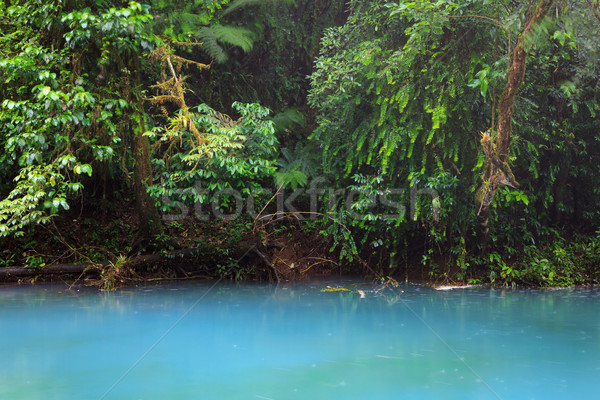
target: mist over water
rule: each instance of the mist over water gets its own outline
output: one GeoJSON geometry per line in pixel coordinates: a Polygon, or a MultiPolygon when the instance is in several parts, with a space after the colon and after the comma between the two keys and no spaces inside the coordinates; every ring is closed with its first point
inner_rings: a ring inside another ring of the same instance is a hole
{"type": "Polygon", "coordinates": [[[375,285],[343,281],[283,285],[245,284],[241,285],[192,282],[160,284],[103,293],[84,288],[67,291],[64,285],[14,286],[0,288],[0,399],[320,399],[572,399],[595,398],[600,388],[600,289],[510,290],[479,288],[443,291],[407,284],[401,290],[373,291],[375,285]],[[355,292],[322,292],[327,285],[345,287],[355,292]],[[356,291],[363,290],[364,299],[356,291]]]}

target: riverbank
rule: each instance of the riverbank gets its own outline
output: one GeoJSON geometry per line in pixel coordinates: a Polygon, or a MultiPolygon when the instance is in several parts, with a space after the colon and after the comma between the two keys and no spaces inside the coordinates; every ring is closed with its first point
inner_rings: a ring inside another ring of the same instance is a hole
{"type": "Polygon", "coordinates": [[[58,281],[95,286],[105,291],[146,281],[199,279],[222,279],[236,281],[282,282],[307,280],[315,277],[357,275],[370,279],[424,282],[434,287],[474,285],[553,287],[598,284],[600,280],[600,236],[572,236],[567,239],[559,237],[538,246],[525,246],[514,254],[496,249],[485,255],[463,254],[459,257],[423,249],[403,252],[403,257],[392,257],[387,252],[356,253],[350,258],[341,257],[342,244],[324,233],[328,220],[300,220],[291,215],[265,221],[252,220],[248,217],[232,221],[199,221],[191,217],[164,223],[164,233],[149,244],[136,244],[135,215],[131,206],[118,210],[65,214],[48,225],[34,226],[21,237],[3,240],[0,267],[0,281],[27,284],[45,281],[58,281]],[[116,217],[107,220],[108,211],[116,217]]]}

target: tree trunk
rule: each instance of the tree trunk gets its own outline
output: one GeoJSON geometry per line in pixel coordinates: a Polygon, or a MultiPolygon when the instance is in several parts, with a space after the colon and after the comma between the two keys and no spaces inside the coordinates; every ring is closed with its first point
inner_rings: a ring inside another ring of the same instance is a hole
{"type": "Polygon", "coordinates": [[[132,246],[132,253],[137,251],[153,241],[159,235],[163,232],[160,216],[157,207],[146,189],[153,183],[153,174],[151,162],[150,146],[147,138],[144,134],[146,130],[143,107],[144,98],[139,90],[141,79],[140,75],[141,67],[139,58],[135,57],[131,60],[134,72],[131,76],[131,81],[128,100],[134,109],[131,120],[132,146],[132,152],[134,159],[134,189],[138,219],[138,230],[135,242],[132,246]]]}
{"type": "Polygon", "coordinates": [[[526,22],[525,26],[518,39],[514,49],[508,74],[507,81],[499,102],[497,123],[496,130],[491,129],[484,133],[481,142],[485,154],[484,171],[482,178],[482,183],[476,194],[476,202],[478,209],[478,216],[480,220],[480,242],[485,239],[486,243],[482,243],[482,250],[488,251],[490,238],[489,207],[493,201],[496,192],[501,185],[508,185],[514,187],[519,186],[508,162],[511,148],[512,119],[515,97],[523,82],[526,66],[527,52],[524,41],[526,36],[531,32],[532,28],[546,16],[554,3],[554,0],[542,0],[538,4],[533,13],[526,22]]]}
{"type": "Polygon", "coordinates": [[[479,233],[478,237],[479,241],[480,251],[481,254],[486,254],[488,253],[491,240],[490,231],[490,217],[489,208],[488,207],[481,209],[477,216],[479,233]]]}
{"type": "Polygon", "coordinates": [[[143,135],[145,126],[142,115],[138,114],[140,119],[139,124],[133,131],[134,178],[134,188],[138,217],[139,221],[137,237],[137,241],[141,243],[147,243],[163,232],[159,213],[152,198],[147,191],[147,187],[152,184],[153,176],[150,155],[150,148],[147,137],[143,135]]]}

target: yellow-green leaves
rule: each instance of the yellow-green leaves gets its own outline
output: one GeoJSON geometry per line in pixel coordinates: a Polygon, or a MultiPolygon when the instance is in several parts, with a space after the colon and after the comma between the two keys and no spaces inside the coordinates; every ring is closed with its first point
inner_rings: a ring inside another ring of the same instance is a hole
{"type": "Polygon", "coordinates": [[[69,208],[66,198],[69,193],[80,189],[80,184],[66,182],[64,175],[60,173],[58,164],[51,164],[47,165],[34,165],[23,167],[15,179],[16,184],[7,197],[0,201],[0,237],[9,235],[20,236],[27,225],[44,223],[48,222],[52,215],[63,209],[69,208]]]}
{"type": "MultiPolygon", "coordinates": [[[[446,106],[442,105],[439,105],[433,108],[427,108],[426,111],[432,115],[432,131],[439,128],[446,122],[447,115],[446,114],[446,106]]],[[[431,140],[431,134],[426,143],[429,144],[431,140]]]]}
{"type": "Polygon", "coordinates": [[[80,174],[85,173],[89,175],[87,176],[91,176],[92,174],[92,167],[88,164],[78,164],[73,167],[73,172],[77,173],[75,174],[80,174]]]}

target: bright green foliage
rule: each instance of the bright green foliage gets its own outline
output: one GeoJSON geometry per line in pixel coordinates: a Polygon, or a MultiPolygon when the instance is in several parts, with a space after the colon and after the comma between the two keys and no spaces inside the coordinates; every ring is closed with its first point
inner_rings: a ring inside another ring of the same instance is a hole
{"type": "Polygon", "coordinates": [[[185,35],[192,31],[196,30],[200,27],[211,23],[217,13],[221,11],[231,0],[198,0],[192,1],[170,0],[154,0],[152,3],[152,9],[155,16],[157,25],[163,27],[163,34],[183,35],[179,39],[185,39],[185,35]]]}
{"type": "Polygon", "coordinates": [[[468,88],[481,56],[473,57],[460,51],[459,46],[464,46],[462,39],[467,31],[477,40],[472,45],[484,45],[483,41],[489,42],[486,34],[490,29],[488,25],[458,23],[448,17],[456,14],[482,11],[469,3],[460,7],[458,3],[425,1],[392,5],[382,1],[368,2],[355,1],[349,22],[343,27],[330,29],[323,38],[321,54],[315,63],[317,68],[312,77],[311,104],[319,109],[319,125],[312,138],[325,143],[325,163],[334,171],[344,171],[347,176],[359,168],[369,166],[388,176],[394,176],[393,181],[410,179],[410,172],[471,168],[476,162],[476,147],[479,131],[485,127],[480,114],[472,107],[478,103],[477,94],[468,88]]]}
{"type": "Polygon", "coordinates": [[[151,47],[151,38],[144,36],[143,26],[150,18],[147,7],[134,2],[121,9],[111,8],[95,13],[88,8],[78,11],[64,9],[68,4],[58,1],[40,6],[26,2],[16,2],[6,9],[3,25],[6,30],[1,50],[0,71],[3,78],[0,84],[3,95],[0,110],[1,145],[3,149],[0,157],[4,178],[15,181],[17,186],[9,185],[0,188],[8,197],[0,203],[0,235],[18,234],[26,224],[47,221],[48,217],[63,209],[68,209],[68,199],[81,190],[80,174],[92,175],[92,164],[109,161],[121,141],[124,111],[132,109],[126,91],[130,91],[130,60],[136,58],[140,49],[151,47]]]}
{"type": "Polygon", "coordinates": [[[10,235],[21,235],[23,228],[32,223],[46,223],[52,214],[56,213],[60,210],[69,208],[66,198],[72,192],[78,191],[82,186],[78,183],[66,182],[60,168],[55,163],[46,166],[32,165],[22,168],[15,179],[16,185],[6,199],[0,201],[0,236],[10,235]]]}
{"type": "MultiPolygon", "coordinates": [[[[99,168],[119,179],[129,174],[130,167],[140,164],[139,153],[133,147],[131,138],[151,120],[145,115],[143,85],[150,86],[155,82],[142,82],[143,54],[162,42],[151,32],[151,28],[173,41],[203,41],[203,50],[218,61],[226,60],[223,44],[240,47],[244,51],[252,50],[253,33],[243,27],[216,23],[217,14],[229,1],[185,3],[155,1],[152,15],[149,6],[132,1],[121,8],[100,2],[78,4],[75,10],[69,1],[48,1],[40,6],[25,2],[13,2],[10,8],[1,3],[3,35],[0,43],[3,98],[0,107],[1,147],[0,157],[2,182],[1,194],[8,196],[0,205],[0,235],[18,234],[27,224],[46,221],[62,209],[68,209],[69,200],[81,192],[81,173],[93,177],[93,170],[99,168]],[[214,41],[208,40],[204,34],[214,35],[214,41]]],[[[199,107],[196,121],[203,137],[174,153],[175,147],[158,150],[156,165],[166,167],[161,179],[170,182],[185,178],[190,182],[201,181],[212,188],[235,187],[248,191],[272,176],[275,166],[277,142],[272,122],[266,119],[268,111],[257,105],[235,104],[234,108],[243,116],[236,122],[204,105],[199,107]],[[186,173],[172,179],[169,174],[178,168],[186,173]]],[[[174,129],[167,126],[164,138],[173,139],[174,129]]],[[[176,125],[182,116],[176,115],[169,122],[176,125]]],[[[173,62],[178,73],[181,66],[173,62]]],[[[238,1],[236,7],[244,6],[238,1]]]]}
{"type": "MultiPolygon", "coordinates": [[[[393,253],[403,241],[409,248],[424,242],[435,252],[448,255],[467,272],[466,254],[477,252],[477,225],[473,191],[479,184],[483,156],[480,143],[481,134],[493,125],[494,111],[504,83],[510,53],[527,11],[525,3],[481,1],[434,1],[396,2],[355,0],[350,2],[350,15],[346,25],[326,31],[311,79],[310,104],[317,109],[317,126],[311,138],[323,148],[323,167],[332,177],[346,176],[345,186],[361,193],[356,207],[369,208],[369,199],[390,188],[434,189],[439,195],[437,216],[431,198],[413,205],[420,223],[416,225],[412,218],[385,220],[376,208],[360,221],[347,219],[340,210],[336,216],[361,240],[366,255],[383,244],[393,253]]],[[[574,219],[585,215],[592,227],[599,222],[597,202],[591,200],[599,184],[581,180],[585,170],[595,183],[597,174],[586,169],[600,160],[587,164],[581,157],[596,158],[599,128],[597,120],[598,40],[597,20],[585,12],[585,2],[578,2],[573,9],[557,8],[525,41],[533,49],[524,87],[515,105],[513,167],[522,186],[520,190],[504,188],[495,204],[497,211],[493,221],[493,241],[498,245],[518,249],[523,239],[533,244],[553,231],[549,226],[558,221],[550,216],[557,211],[574,219]]]]}
{"type": "Polygon", "coordinates": [[[150,188],[152,194],[157,198],[164,196],[191,204],[210,201],[209,194],[228,188],[234,189],[246,196],[253,192],[257,193],[263,185],[268,184],[276,168],[277,150],[278,142],[274,134],[275,130],[273,121],[267,119],[269,110],[257,104],[234,103],[233,107],[241,117],[236,120],[218,112],[203,104],[197,107],[192,118],[195,125],[200,134],[196,135],[189,129],[180,129],[168,130],[156,129],[147,135],[157,140],[156,144],[170,143],[163,157],[154,161],[158,172],[157,184],[150,188]]]}
{"type": "Polygon", "coordinates": [[[404,189],[404,197],[394,199],[415,211],[409,218],[408,212],[392,219],[383,215],[384,210],[373,209],[363,220],[344,222],[357,228],[356,233],[367,248],[393,249],[410,240],[429,240],[435,241],[464,243],[464,228],[473,223],[474,215],[469,194],[473,178],[470,173],[479,162],[478,149],[479,134],[490,122],[479,90],[475,91],[468,86],[476,76],[483,54],[464,52],[464,37],[468,32],[471,39],[468,45],[476,48],[489,46],[486,50],[493,54],[489,39],[496,30],[493,25],[482,23],[464,23],[454,20],[450,16],[482,12],[484,5],[467,2],[431,2],[425,1],[393,4],[382,1],[352,1],[349,22],[342,27],[329,29],[323,38],[321,52],[315,63],[316,68],[311,77],[310,104],[318,110],[317,127],[311,138],[322,145],[324,170],[334,176],[346,175],[348,187],[361,193],[361,198],[366,199],[392,188],[404,189]],[[419,197],[419,201],[411,206],[407,197],[411,186],[419,190],[433,189],[440,192],[443,216],[434,216],[431,197],[419,197]],[[417,227],[414,220],[419,214],[425,223],[425,232],[417,227]]]}
{"type": "Polygon", "coordinates": [[[600,272],[597,267],[600,260],[600,238],[597,232],[596,235],[583,236],[577,235],[569,241],[560,238],[550,241],[546,246],[525,245],[522,253],[515,257],[508,264],[498,252],[491,253],[489,259],[489,278],[492,283],[500,283],[504,285],[565,286],[587,284],[600,282],[600,272]]]}
{"type": "Polygon", "coordinates": [[[318,178],[318,163],[320,159],[318,151],[312,142],[305,145],[298,142],[293,150],[287,147],[281,149],[281,156],[278,162],[280,168],[275,174],[275,183],[277,187],[290,187],[295,190],[300,186],[305,186],[308,182],[309,178],[313,179],[318,178]]]}
{"type": "MultiPolygon", "coordinates": [[[[478,0],[404,1],[376,0],[270,0],[152,0],[149,5],[133,2],[50,0],[0,2],[0,236],[21,235],[30,224],[45,223],[84,193],[87,200],[116,186],[121,198],[150,193],[165,212],[174,199],[189,204],[210,201],[209,195],[229,189],[219,200],[227,204],[234,189],[247,197],[275,184],[292,190],[319,182],[319,205],[327,205],[324,231],[332,236],[341,258],[380,268],[397,267],[401,260],[423,262],[434,274],[452,270],[457,279],[468,280],[471,274],[487,276],[493,283],[559,285],[598,280],[589,266],[597,262],[597,237],[578,238],[573,245],[563,239],[578,231],[591,235],[600,223],[597,198],[600,193],[600,61],[599,20],[587,1],[555,2],[551,12],[523,39],[528,55],[524,82],[515,98],[508,165],[521,187],[500,186],[492,204],[490,254],[479,255],[476,189],[490,184],[481,180],[484,163],[482,132],[493,135],[498,105],[516,41],[536,2],[478,0]]],[[[308,203],[309,191],[294,204],[308,203]]]]}

